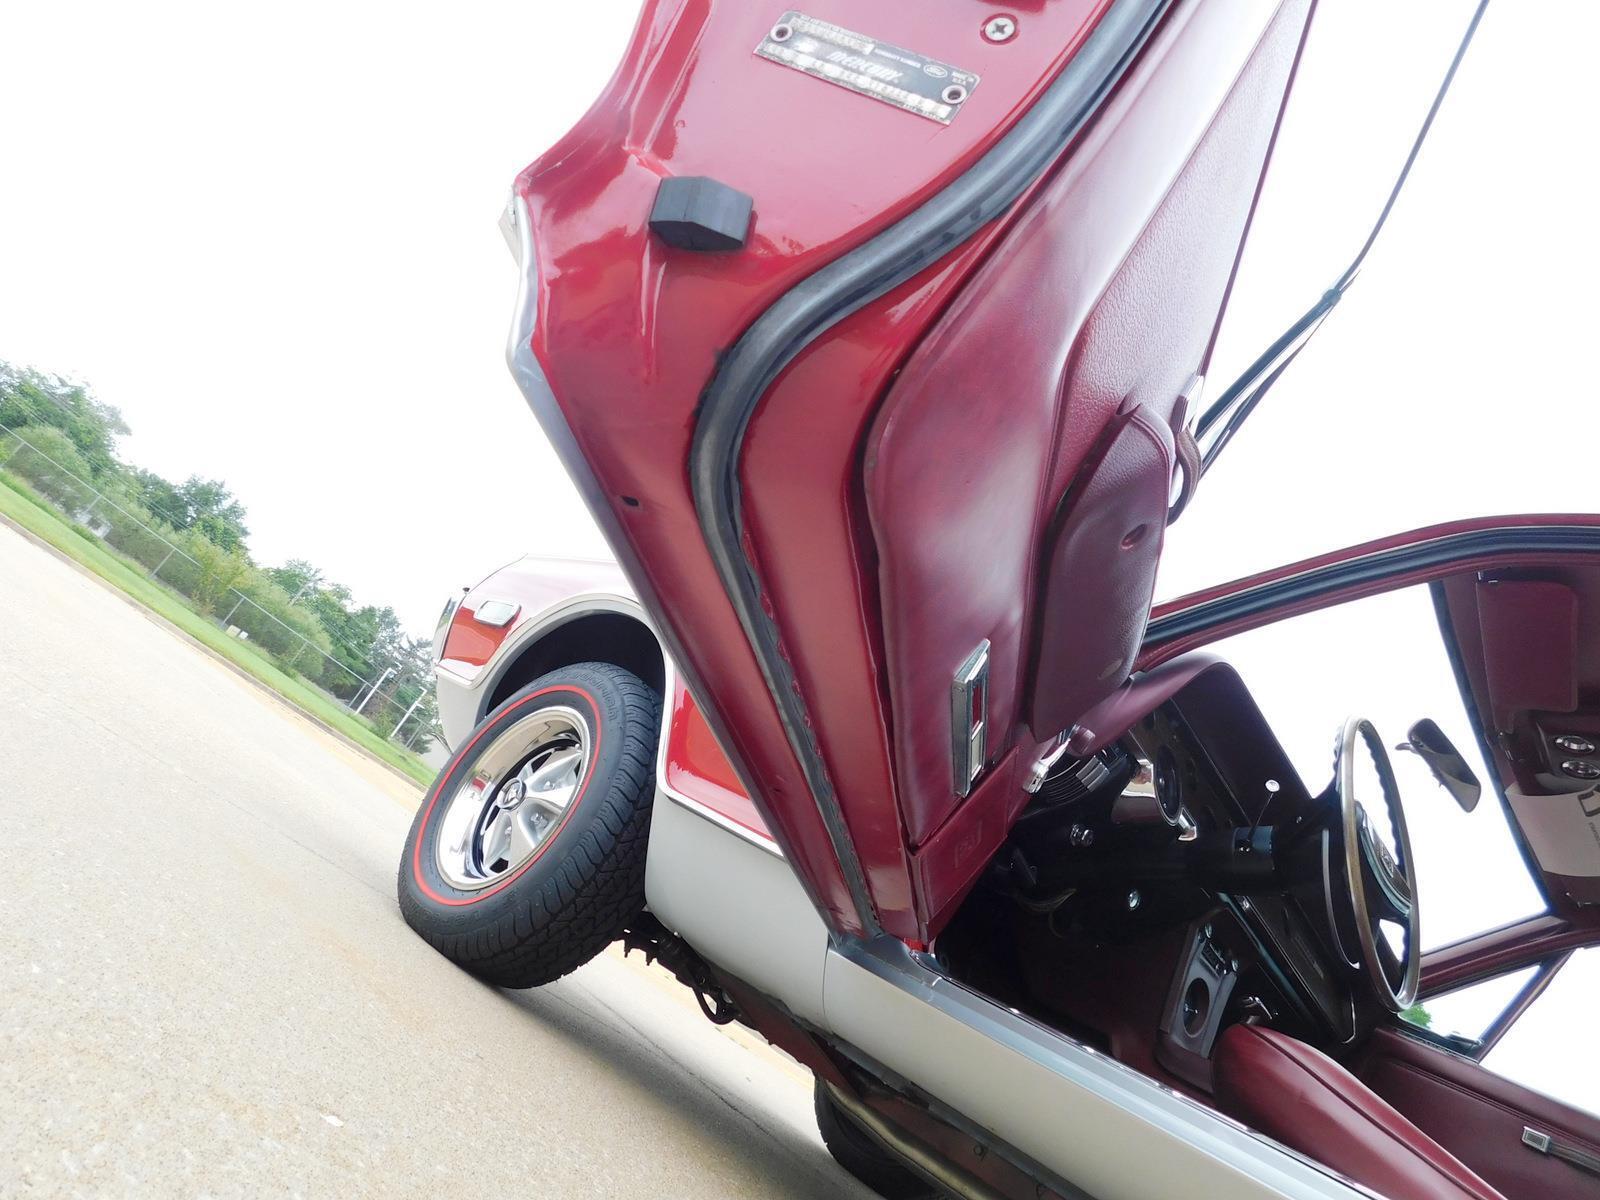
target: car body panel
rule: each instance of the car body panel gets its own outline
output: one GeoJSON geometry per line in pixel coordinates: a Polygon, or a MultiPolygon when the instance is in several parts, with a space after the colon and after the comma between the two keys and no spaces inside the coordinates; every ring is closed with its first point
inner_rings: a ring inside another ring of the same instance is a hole
{"type": "MultiPolygon", "coordinates": [[[[1028,34],[996,47],[979,38],[977,15],[959,1],[898,3],[877,10],[874,33],[984,76],[962,114],[944,128],[760,60],[752,52],[777,14],[741,5],[649,4],[617,77],[584,121],[518,180],[533,222],[539,294],[533,346],[576,444],[621,535],[618,557],[655,597],[676,657],[705,701],[747,784],[759,778],[769,816],[824,907],[838,922],[854,922],[854,910],[830,841],[813,814],[782,799],[807,797],[807,784],[774,716],[772,696],[726,603],[699,530],[682,473],[701,391],[725,341],[804,275],[885,227],[962,170],[1024,111],[1072,53],[1104,3],[1053,4],[1028,15],[1028,34]],[[659,178],[708,173],[756,199],[750,243],[742,254],[686,255],[651,239],[645,223],[659,178]],[[781,112],[804,129],[784,137],[765,114],[781,112]]],[[[844,727],[869,765],[874,795],[889,792],[882,714],[868,648],[857,635],[837,664],[855,674],[844,727]]],[[[976,246],[952,267],[939,268],[854,319],[901,328],[930,320],[958,267],[970,265],[976,246]]],[[[876,811],[861,835],[884,859],[873,875],[886,911],[909,912],[907,865],[892,806],[876,811]]],[[[802,481],[811,507],[819,494],[846,500],[844,480],[825,474],[838,456],[817,446],[816,469],[802,481]]],[[[808,9],[808,15],[849,26],[862,19],[856,6],[831,0],[808,9]]],[[[844,348],[862,342],[843,331],[828,344],[844,348]]],[[[849,637],[845,610],[835,610],[840,637],[849,637]]],[[[823,394],[849,398],[850,390],[831,386],[823,394]]],[[[785,456],[804,471],[809,456],[785,456]]]]}
{"type": "Polygon", "coordinates": [[[529,555],[510,562],[467,590],[435,650],[437,690],[441,728],[447,745],[456,748],[487,713],[497,684],[522,653],[561,626],[586,615],[607,611],[626,615],[648,624],[645,614],[615,562],[529,555]],[[516,616],[504,626],[488,626],[475,619],[476,608],[493,600],[517,606],[516,616]]]}
{"type": "Polygon", "coordinates": [[[777,849],[770,832],[755,803],[744,789],[688,687],[675,673],[671,681],[662,732],[662,788],[694,803],[777,849]]]}
{"type": "Polygon", "coordinates": [[[530,627],[538,628],[553,611],[582,595],[611,596],[635,602],[631,588],[614,561],[533,556],[529,555],[505,565],[468,590],[454,611],[442,646],[438,648],[437,666],[463,681],[474,681],[508,638],[525,637],[530,627]],[[489,626],[475,619],[478,607],[496,601],[514,604],[518,612],[508,624],[489,626]]]}
{"type": "MultiPolygon", "coordinates": [[[[453,617],[443,645],[437,687],[440,718],[448,744],[458,747],[490,710],[497,682],[512,674],[523,657],[557,642],[576,621],[602,614],[621,614],[649,627],[649,620],[614,562],[527,555],[499,569],[470,590],[453,617]],[[478,605],[494,599],[518,606],[517,618],[494,638],[482,631],[471,616],[478,605]]],[[[688,687],[668,659],[665,674],[659,783],[665,790],[751,836],[774,854],[778,850],[759,812],[740,782],[688,687]]]]}
{"type": "Polygon", "coordinates": [[[766,1000],[783,1024],[796,1019],[845,1040],[855,1058],[877,1065],[983,1129],[981,1146],[997,1145],[1059,1196],[1091,1194],[1113,1200],[1180,1194],[1306,1200],[1353,1200],[1370,1194],[1212,1109],[955,982],[894,939],[836,944],[795,875],[781,859],[659,786],[653,819],[645,887],[652,914],[766,1000]]]}

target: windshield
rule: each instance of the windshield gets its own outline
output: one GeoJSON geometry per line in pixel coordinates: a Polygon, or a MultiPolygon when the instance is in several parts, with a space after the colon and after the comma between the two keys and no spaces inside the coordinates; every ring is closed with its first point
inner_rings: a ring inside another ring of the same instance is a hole
{"type": "MultiPolygon", "coordinates": [[[[1413,587],[1296,617],[1218,642],[1209,649],[1236,667],[1311,793],[1319,793],[1332,779],[1334,741],[1346,718],[1356,714],[1372,720],[1389,749],[1410,832],[1421,908],[1421,943],[1424,951],[1543,911],[1546,907],[1515,842],[1458,690],[1427,587],[1413,587]],[[1433,717],[1487,787],[1474,813],[1464,813],[1415,754],[1393,750],[1418,718],[1433,717]]],[[[1378,832],[1393,846],[1380,802],[1364,805],[1380,826],[1378,832]]]]}
{"type": "MultiPolygon", "coordinates": [[[[1599,172],[1593,154],[1573,152],[1595,141],[1595,87],[1587,56],[1600,32],[1600,7],[1549,3],[1490,6],[1401,198],[1358,281],[1211,471],[1167,539],[1156,598],[1167,599],[1327,550],[1441,521],[1511,512],[1593,510],[1593,376],[1585,357],[1600,310],[1591,281],[1600,259],[1600,231],[1589,212],[1599,172]]],[[[1352,3],[1322,6],[1316,18],[1207,378],[1212,399],[1337,276],[1370,226],[1471,12],[1471,3],[1418,8],[1352,3]]]]}

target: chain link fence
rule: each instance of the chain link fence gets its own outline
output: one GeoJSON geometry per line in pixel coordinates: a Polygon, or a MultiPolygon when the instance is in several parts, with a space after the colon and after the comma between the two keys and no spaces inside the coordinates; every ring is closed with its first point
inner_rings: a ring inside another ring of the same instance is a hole
{"type": "Polygon", "coordinates": [[[173,593],[190,608],[214,620],[231,635],[251,645],[285,671],[317,687],[390,740],[422,754],[440,735],[429,703],[434,684],[432,665],[425,653],[408,653],[380,661],[332,637],[313,613],[302,607],[303,594],[291,594],[248,566],[242,556],[222,549],[196,531],[173,528],[113,483],[96,486],[70,460],[77,456],[70,442],[54,428],[28,425],[26,434],[0,422],[0,466],[49,503],[80,532],[93,536],[173,593]]]}

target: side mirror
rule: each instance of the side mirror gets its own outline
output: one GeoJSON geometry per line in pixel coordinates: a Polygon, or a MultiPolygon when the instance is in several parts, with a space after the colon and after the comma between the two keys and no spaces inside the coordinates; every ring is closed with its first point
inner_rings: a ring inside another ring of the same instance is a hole
{"type": "Polygon", "coordinates": [[[1415,723],[1408,732],[1408,741],[1397,745],[1398,750],[1413,752],[1423,759],[1437,780],[1455,800],[1463,811],[1470,813],[1475,809],[1482,794],[1482,784],[1464,757],[1433,719],[1425,718],[1415,723]]]}

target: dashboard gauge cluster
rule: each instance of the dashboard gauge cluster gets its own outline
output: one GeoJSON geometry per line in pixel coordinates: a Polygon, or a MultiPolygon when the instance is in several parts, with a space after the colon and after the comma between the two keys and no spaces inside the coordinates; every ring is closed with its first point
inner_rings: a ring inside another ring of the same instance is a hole
{"type": "Polygon", "coordinates": [[[1183,783],[1175,756],[1168,746],[1162,746],[1157,750],[1152,763],[1153,794],[1163,818],[1171,825],[1178,825],[1183,815],[1184,795],[1183,783]]]}

